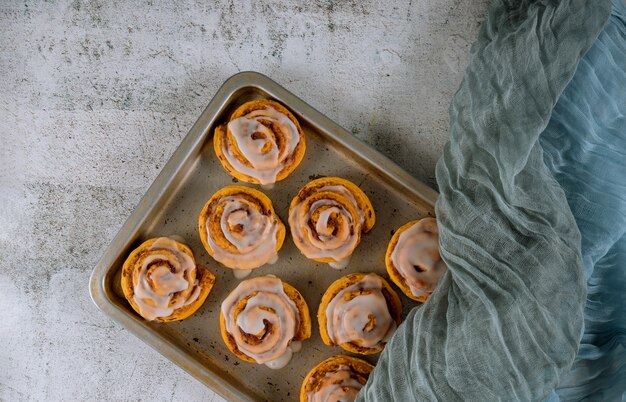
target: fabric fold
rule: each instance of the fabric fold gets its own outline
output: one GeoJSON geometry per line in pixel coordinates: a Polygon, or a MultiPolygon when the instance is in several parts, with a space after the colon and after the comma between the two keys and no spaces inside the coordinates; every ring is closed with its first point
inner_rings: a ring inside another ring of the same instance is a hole
{"type": "Polygon", "coordinates": [[[465,77],[450,107],[450,139],[437,166],[437,178],[440,194],[436,209],[440,232],[441,253],[448,266],[448,271],[429,301],[420,308],[413,310],[388,344],[368,382],[359,395],[358,401],[485,400],[543,400],[550,394],[574,360],[582,329],[586,282],[580,248],[580,235],[563,190],[546,166],[538,139],[548,122],[557,100],[572,77],[580,60],[600,33],[610,13],[610,2],[571,1],[493,2],[471,54],[465,77]]]}
{"type": "Polygon", "coordinates": [[[626,390],[626,122],[626,4],[621,0],[613,0],[612,14],[606,26],[592,47],[580,62],[573,78],[560,98],[552,114],[550,122],[540,138],[546,164],[564,190],[581,235],[582,254],[588,292],[584,315],[584,330],[576,360],[571,369],[563,376],[552,399],[569,400],[621,400],[626,390]]]}

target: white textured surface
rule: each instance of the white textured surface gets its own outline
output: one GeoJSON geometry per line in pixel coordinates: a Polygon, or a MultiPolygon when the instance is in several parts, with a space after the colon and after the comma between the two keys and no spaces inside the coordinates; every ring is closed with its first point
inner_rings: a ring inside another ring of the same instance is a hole
{"type": "Polygon", "coordinates": [[[360,138],[373,145],[423,181],[434,184],[434,167],[447,136],[447,108],[461,76],[469,47],[485,14],[486,0],[413,0],[392,2],[373,0],[288,2],[279,0],[252,3],[227,1],[145,1],[134,4],[114,1],[52,1],[47,2],[3,1],[0,7],[0,271],[0,400],[194,400],[217,401],[222,399],[100,313],[90,300],[87,286],[90,272],[107,245],[222,82],[237,71],[256,70],[269,75],[360,138]]]}

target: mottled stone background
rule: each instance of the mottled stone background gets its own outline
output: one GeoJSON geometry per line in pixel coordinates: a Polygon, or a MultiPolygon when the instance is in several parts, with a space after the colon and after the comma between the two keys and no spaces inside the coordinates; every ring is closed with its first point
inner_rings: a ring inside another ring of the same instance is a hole
{"type": "Polygon", "coordinates": [[[222,82],[237,71],[256,70],[269,75],[363,140],[377,148],[420,179],[434,186],[434,167],[447,137],[447,108],[459,83],[469,48],[486,11],[486,0],[409,0],[293,1],[276,0],[255,2],[224,0],[200,1],[3,1],[0,9],[0,400],[195,400],[216,401],[220,398],[100,313],[88,295],[88,278],[100,255],[222,82]]]}

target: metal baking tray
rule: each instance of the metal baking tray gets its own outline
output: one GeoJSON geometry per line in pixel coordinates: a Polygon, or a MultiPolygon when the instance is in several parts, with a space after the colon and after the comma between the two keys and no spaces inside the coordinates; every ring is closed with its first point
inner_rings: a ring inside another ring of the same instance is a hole
{"type": "MultiPolygon", "coordinates": [[[[323,292],[337,278],[352,272],[377,272],[387,277],[384,262],[386,247],[394,230],[410,220],[433,215],[436,192],[410,175],[384,156],[359,140],[293,94],[264,75],[253,72],[244,72],[235,75],[226,81],[206,108],[107,249],[90,278],[90,293],[95,304],[107,315],[226,399],[233,401],[263,400],[278,401],[297,401],[302,380],[314,365],[326,358],[345,351],[337,347],[328,347],[322,343],[317,326],[316,312],[323,292]],[[277,370],[241,361],[226,349],[219,332],[219,312],[221,302],[238,283],[231,271],[215,262],[202,247],[197,230],[197,219],[203,205],[216,190],[235,181],[220,165],[213,151],[212,138],[214,126],[224,122],[236,107],[247,101],[259,98],[272,98],[284,104],[298,119],[306,135],[307,147],[305,158],[299,167],[285,180],[277,183],[272,190],[260,189],[269,196],[282,220],[287,223],[289,203],[301,187],[315,177],[335,175],[349,179],[359,185],[372,200],[378,220],[372,232],[363,236],[347,268],[338,272],[325,264],[308,260],[297,250],[289,235],[280,251],[278,263],[253,271],[252,276],[273,274],[295,286],[304,296],[312,313],[313,335],[285,368],[277,370]],[[216,284],[203,306],[192,316],[183,321],[163,324],[145,321],[134,312],[124,297],[120,284],[121,267],[129,252],[149,237],[180,235],[193,250],[198,262],[208,267],[216,276],[216,284]]],[[[418,305],[402,295],[399,290],[406,311],[418,305]]],[[[364,358],[375,364],[377,355],[364,358]]]]}

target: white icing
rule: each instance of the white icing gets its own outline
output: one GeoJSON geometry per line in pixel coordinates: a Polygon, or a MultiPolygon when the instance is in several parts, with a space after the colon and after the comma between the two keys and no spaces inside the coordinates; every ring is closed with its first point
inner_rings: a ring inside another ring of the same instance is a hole
{"type": "Polygon", "coordinates": [[[166,237],[176,241],[183,244],[187,244],[186,239],[179,235],[174,234],[165,236],[166,237]]]}
{"type": "Polygon", "coordinates": [[[291,358],[292,354],[298,350],[300,346],[293,339],[299,326],[299,313],[295,302],[288,297],[284,291],[282,281],[276,277],[265,276],[249,279],[241,282],[229,296],[222,302],[221,311],[225,320],[227,332],[232,336],[239,350],[259,363],[264,363],[273,368],[280,368],[285,366],[291,358]],[[242,334],[261,335],[268,327],[272,327],[272,331],[264,333],[260,343],[253,345],[246,342],[242,334]],[[235,308],[240,301],[252,294],[255,295],[247,299],[244,309],[234,316],[235,308]]]}
{"type": "Polygon", "coordinates": [[[284,354],[274,360],[269,361],[263,364],[272,369],[280,369],[286,366],[290,361],[294,353],[298,352],[301,348],[301,342],[297,341],[293,341],[287,348],[284,354]]]}
{"type": "Polygon", "coordinates": [[[344,206],[334,200],[326,199],[321,199],[312,203],[309,209],[305,209],[305,204],[304,200],[297,204],[291,211],[289,221],[294,241],[299,250],[308,258],[312,259],[329,258],[337,262],[344,260],[351,255],[360,239],[361,226],[360,222],[354,222],[350,213],[344,206]],[[314,214],[319,208],[321,211],[315,224],[315,232],[312,231],[309,225],[314,214]],[[330,218],[334,215],[340,215],[343,219],[334,219],[335,225],[331,225],[330,218]]]}
{"type": "Polygon", "coordinates": [[[235,278],[240,280],[245,278],[249,276],[251,274],[252,270],[248,269],[233,269],[232,271],[235,278]]]}
{"type": "Polygon", "coordinates": [[[373,274],[368,274],[362,280],[343,289],[331,300],[326,309],[327,331],[329,338],[336,344],[340,345],[347,342],[355,343],[360,346],[369,348],[382,347],[390,338],[396,330],[396,324],[390,313],[386,300],[382,292],[382,283],[381,278],[373,274]],[[363,290],[367,291],[350,299],[347,295],[363,290]]]}
{"type": "Polygon", "coordinates": [[[295,353],[301,350],[302,344],[300,341],[292,341],[290,345],[287,348],[284,354],[274,360],[264,363],[266,366],[272,369],[280,369],[286,366],[290,361],[294,353],[295,353]]]}
{"type": "MultiPolygon", "coordinates": [[[[152,281],[159,285],[159,288],[153,289],[154,293],[160,296],[168,296],[172,293],[179,292],[186,289],[189,285],[187,281],[181,276],[171,272],[169,268],[160,264],[156,269],[153,270],[151,277],[152,281]]],[[[162,258],[163,257],[154,255],[147,258],[144,263],[149,265],[153,260],[162,258]]]]}
{"type": "Polygon", "coordinates": [[[398,241],[391,255],[393,265],[406,282],[410,289],[412,294],[417,297],[430,295],[434,290],[440,278],[447,268],[439,253],[438,230],[435,218],[426,218],[419,221],[400,234],[398,241]],[[418,272],[417,266],[422,272],[418,272]]]}
{"type": "Polygon", "coordinates": [[[192,258],[187,254],[179,250],[174,240],[164,237],[158,239],[150,246],[148,250],[165,250],[164,254],[151,254],[144,259],[138,272],[133,273],[134,294],[133,298],[139,309],[141,316],[149,320],[169,316],[177,309],[194,302],[200,294],[201,289],[196,278],[196,265],[192,258]],[[148,268],[154,264],[160,264],[155,267],[148,274],[148,268]],[[172,303],[173,296],[178,293],[178,298],[176,302],[172,303]],[[190,288],[189,284],[193,282],[193,287],[190,288]]]}
{"type": "Polygon", "coordinates": [[[220,199],[209,214],[213,214],[217,205],[225,203],[220,220],[220,226],[221,232],[229,243],[237,249],[235,253],[217,244],[213,238],[210,228],[210,218],[206,223],[207,241],[213,252],[213,259],[231,268],[244,270],[257,268],[276,259],[277,255],[276,244],[276,237],[279,226],[277,219],[273,216],[267,216],[253,207],[251,203],[242,197],[232,196],[227,196],[220,199]],[[238,227],[237,231],[233,230],[238,227]]]}
{"type": "Polygon", "coordinates": [[[329,262],[328,265],[332,267],[334,269],[339,270],[343,269],[347,267],[351,259],[351,255],[350,255],[339,261],[329,262]]]}
{"type": "Polygon", "coordinates": [[[192,292],[189,296],[188,298],[183,305],[187,305],[192,303],[195,302],[200,295],[201,291],[198,280],[196,280],[192,292]]]}
{"type": "Polygon", "coordinates": [[[327,372],[324,377],[320,379],[320,383],[315,390],[311,391],[307,394],[308,402],[354,402],[358,393],[363,386],[360,382],[353,377],[354,371],[348,366],[342,365],[335,371],[327,372]]]}
{"type": "Polygon", "coordinates": [[[228,131],[234,139],[234,144],[249,164],[244,163],[235,156],[225,140],[223,154],[230,165],[239,172],[256,179],[263,185],[275,183],[278,174],[292,157],[295,150],[300,141],[300,133],[298,129],[288,116],[267,105],[265,109],[255,110],[231,121],[227,125],[228,131]],[[282,144],[280,148],[271,129],[264,125],[261,121],[268,121],[277,125],[283,135],[282,144]],[[255,133],[259,138],[254,138],[255,133]]]}
{"type": "Polygon", "coordinates": [[[327,191],[336,192],[341,194],[345,196],[351,202],[354,207],[358,212],[360,220],[361,225],[364,225],[365,221],[365,214],[363,210],[359,206],[352,192],[342,185],[333,185],[329,186],[325,186],[321,187],[318,191],[327,191]]]}
{"type": "Polygon", "coordinates": [[[300,341],[292,341],[290,345],[290,347],[294,353],[298,352],[301,350],[302,346],[302,342],[300,341]]]}
{"type": "MultiPolygon", "coordinates": [[[[233,276],[237,279],[241,280],[247,277],[252,273],[252,269],[233,269],[233,276]]],[[[274,265],[279,259],[278,254],[277,254],[269,260],[266,264],[270,265],[274,265]]]]}

